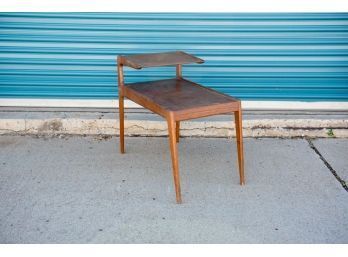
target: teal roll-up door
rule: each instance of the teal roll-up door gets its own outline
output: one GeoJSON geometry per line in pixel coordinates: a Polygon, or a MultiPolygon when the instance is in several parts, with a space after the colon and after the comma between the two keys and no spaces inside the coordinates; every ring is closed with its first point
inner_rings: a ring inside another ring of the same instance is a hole
{"type": "MultiPolygon", "coordinates": [[[[128,54],[180,50],[186,51],[207,60],[204,65],[188,65],[183,72],[184,76],[226,93],[248,100],[290,100],[313,101],[348,101],[348,13],[0,13],[0,98],[66,98],[111,99],[117,97],[115,59],[118,54],[128,54]]],[[[173,76],[175,70],[171,67],[138,71],[126,70],[127,82],[159,79],[173,76]]]]}

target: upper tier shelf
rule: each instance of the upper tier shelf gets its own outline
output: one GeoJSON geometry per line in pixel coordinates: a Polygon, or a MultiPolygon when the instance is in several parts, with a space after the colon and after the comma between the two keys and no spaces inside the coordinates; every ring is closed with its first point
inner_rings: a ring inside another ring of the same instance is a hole
{"type": "Polygon", "coordinates": [[[181,64],[196,63],[203,63],[205,61],[192,55],[186,53],[182,51],[175,51],[173,52],[156,53],[148,54],[144,54],[124,56],[120,56],[122,64],[133,68],[138,69],[150,67],[169,66],[181,64]]]}

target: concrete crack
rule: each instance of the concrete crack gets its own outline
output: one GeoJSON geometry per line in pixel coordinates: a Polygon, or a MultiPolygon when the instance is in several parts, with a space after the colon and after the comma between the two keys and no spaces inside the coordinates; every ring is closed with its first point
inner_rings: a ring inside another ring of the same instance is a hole
{"type": "Polygon", "coordinates": [[[306,138],[307,141],[311,149],[315,150],[314,151],[319,157],[334,176],[340,183],[344,189],[348,192],[348,187],[345,181],[340,178],[337,173],[324,157],[322,155],[317,148],[316,148],[311,140],[312,139],[306,138]]]}

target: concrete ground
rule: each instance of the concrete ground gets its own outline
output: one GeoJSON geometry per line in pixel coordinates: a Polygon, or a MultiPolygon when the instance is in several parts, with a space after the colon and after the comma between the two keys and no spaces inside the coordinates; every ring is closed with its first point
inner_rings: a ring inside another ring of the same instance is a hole
{"type": "MultiPolygon", "coordinates": [[[[238,183],[235,142],[231,139],[183,138],[179,144],[183,205],[175,204],[169,149],[167,138],[126,138],[126,155],[121,155],[118,150],[118,138],[88,137],[38,138],[26,136],[0,136],[0,243],[348,243],[348,193],[306,139],[245,139],[246,185],[242,187],[238,183]]],[[[342,179],[347,179],[348,139],[322,139],[313,141],[314,146],[342,179]]]]}
{"type": "Polygon", "coordinates": [[[340,140],[336,139],[328,140],[319,139],[314,141],[314,144],[316,147],[322,154],[328,162],[332,164],[333,168],[337,173],[337,174],[342,180],[346,182],[346,183],[348,187],[348,140],[340,140]]]}

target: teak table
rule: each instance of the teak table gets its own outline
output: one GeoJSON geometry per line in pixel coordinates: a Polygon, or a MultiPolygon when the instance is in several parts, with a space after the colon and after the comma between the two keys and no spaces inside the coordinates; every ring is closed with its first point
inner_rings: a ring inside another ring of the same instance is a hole
{"type": "Polygon", "coordinates": [[[237,99],[227,95],[223,94],[190,81],[182,77],[182,65],[190,63],[204,63],[202,59],[196,57],[180,51],[160,53],[132,55],[128,56],[118,56],[117,60],[119,93],[119,111],[120,133],[120,149],[121,153],[125,153],[124,142],[124,97],[125,97],[152,111],[160,115],[166,119],[168,124],[170,148],[171,152],[172,164],[176,196],[176,203],[182,203],[180,186],[177,143],[179,142],[180,121],[208,116],[229,113],[234,113],[237,144],[240,184],[244,185],[244,164],[242,134],[242,117],[241,102],[237,99]],[[162,80],[124,84],[123,66],[128,66],[137,69],[162,66],[176,66],[176,78],[162,80]]]}

